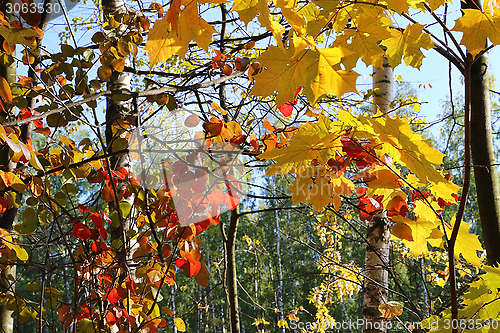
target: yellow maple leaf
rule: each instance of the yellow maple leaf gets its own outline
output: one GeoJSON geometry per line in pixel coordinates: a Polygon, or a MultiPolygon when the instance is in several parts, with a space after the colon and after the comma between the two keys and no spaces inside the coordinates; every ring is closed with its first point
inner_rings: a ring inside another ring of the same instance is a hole
{"type": "MultiPolygon", "coordinates": [[[[480,259],[477,255],[477,251],[482,251],[483,249],[477,235],[469,232],[470,224],[464,221],[461,221],[459,230],[455,245],[455,257],[458,261],[460,253],[467,262],[472,264],[477,267],[481,267],[482,263],[480,259]]],[[[455,222],[456,217],[454,215],[452,218],[453,225],[449,229],[448,235],[451,235],[451,231],[455,222]]]]}
{"type": "Polygon", "coordinates": [[[308,203],[317,211],[322,211],[332,200],[332,189],[329,182],[329,178],[320,176],[314,180],[314,184],[310,190],[307,199],[308,203]]]}
{"type": "Polygon", "coordinates": [[[387,47],[386,56],[388,59],[391,66],[395,67],[401,63],[401,58],[404,57],[405,64],[418,69],[421,66],[424,56],[420,49],[430,49],[434,47],[433,43],[428,34],[423,31],[424,26],[419,24],[411,24],[403,30],[395,29],[391,30],[392,37],[382,41],[381,45],[387,47]]]}
{"type": "Polygon", "coordinates": [[[235,11],[238,12],[240,19],[247,25],[254,18],[258,15],[269,17],[270,13],[268,5],[266,0],[234,0],[234,2],[231,11],[235,11]]]}
{"type": "Polygon", "coordinates": [[[307,22],[305,18],[299,13],[295,7],[297,6],[297,1],[293,0],[276,0],[276,7],[281,8],[281,13],[292,28],[296,33],[302,35],[306,33],[306,28],[307,22]]]}
{"type": "Polygon", "coordinates": [[[356,91],[356,81],[358,74],[352,71],[341,70],[339,66],[341,58],[350,52],[342,47],[318,49],[305,49],[297,52],[293,46],[286,50],[272,46],[257,59],[266,70],[255,76],[256,83],[252,90],[252,95],[267,97],[277,91],[276,104],[281,105],[294,98],[297,88],[304,87],[304,93],[313,104],[319,97],[327,93],[339,96],[347,92],[356,91]]]}
{"type": "Polygon", "coordinates": [[[293,100],[296,91],[298,87],[307,85],[316,75],[313,69],[315,58],[306,50],[300,52],[297,56],[293,57],[294,53],[294,49],[283,50],[275,46],[271,46],[257,59],[265,69],[259,74],[253,77],[256,82],[252,90],[253,95],[266,97],[272,95],[275,91],[279,91],[276,100],[276,105],[284,105],[288,100],[293,100]]]}
{"type": "Polygon", "coordinates": [[[408,240],[410,235],[405,234],[405,238],[403,239],[405,246],[407,246],[415,257],[428,253],[428,248],[427,246],[428,240],[435,229],[437,229],[435,223],[422,219],[412,220],[398,215],[392,217],[392,220],[397,223],[403,223],[407,225],[411,230],[411,237],[412,241],[408,240]]]}
{"type": "Polygon", "coordinates": [[[282,36],[285,31],[285,29],[279,22],[272,19],[267,0],[235,0],[231,10],[232,11],[238,12],[241,19],[246,25],[257,16],[261,26],[272,32],[277,44],[280,48],[284,49],[282,41],[282,36]]]}
{"type": "MultiPolygon", "coordinates": [[[[198,10],[198,1],[191,0],[182,3],[185,7],[180,11],[176,20],[172,23],[172,18],[168,15],[161,19],[156,21],[153,27],[149,32],[145,48],[148,52],[151,67],[160,62],[164,62],[174,55],[178,55],[184,57],[191,41],[195,41],[198,45],[207,51],[213,35],[216,31],[213,27],[200,17],[198,10]]],[[[225,2],[221,0],[210,2],[225,2]]]]}
{"type": "Polygon", "coordinates": [[[468,52],[475,56],[486,47],[487,37],[492,43],[496,44],[500,43],[500,9],[496,8],[494,11],[495,17],[489,12],[484,12],[474,9],[463,9],[464,15],[457,20],[453,30],[458,31],[463,33],[461,44],[465,46],[468,52]]]}
{"type": "Polygon", "coordinates": [[[318,74],[310,84],[305,86],[304,93],[313,104],[322,96],[326,94],[332,94],[339,97],[348,92],[357,92],[356,81],[359,74],[351,70],[342,70],[333,67],[340,63],[341,58],[351,52],[343,48],[338,47],[336,48],[324,48],[315,52],[315,56],[317,53],[317,68],[318,74]]]}
{"type": "Polygon", "coordinates": [[[428,181],[434,184],[445,183],[449,183],[434,166],[439,166],[442,162],[445,155],[434,148],[424,139],[419,135],[412,131],[409,123],[409,119],[386,117],[360,117],[365,124],[370,124],[379,136],[380,140],[384,143],[380,148],[379,154],[386,153],[398,160],[407,167],[424,183],[428,181]],[[398,156],[394,156],[394,148],[398,150],[398,156]]]}

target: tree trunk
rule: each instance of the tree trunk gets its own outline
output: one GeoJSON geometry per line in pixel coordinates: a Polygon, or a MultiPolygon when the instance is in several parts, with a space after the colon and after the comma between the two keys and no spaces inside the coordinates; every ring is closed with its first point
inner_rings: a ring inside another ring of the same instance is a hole
{"type": "Polygon", "coordinates": [[[235,249],[235,243],[239,219],[239,216],[236,209],[231,211],[230,221],[227,236],[223,235],[224,245],[225,270],[226,274],[226,285],[227,291],[226,296],[228,304],[229,314],[229,325],[231,333],[241,333],[239,311],[237,276],[235,249]]]}
{"type": "Polygon", "coordinates": [[[388,62],[387,58],[384,57],[383,64],[383,68],[375,67],[373,69],[373,88],[374,92],[373,103],[373,112],[376,113],[377,109],[384,113],[388,112],[390,109],[390,104],[394,97],[393,86],[393,71],[388,62]]]}
{"type": "MultiPolygon", "coordinates": [[[[16,266],[12,265],[0,271],[0,291],[9,294],[13,294],[15,290],[15,284],[16,266]]],[[[6,305],[0,306],[0,333],[8,333],[13,332],[14,326],[14,318],[11,316],[14,311],[6,309],[6,305]]],[[[0,228],[12,231],[13,226],[16,218],[18,209],[16,208],[9,208],[0,216],[0,228]]],[[[8,146],[2,146],[0,149],[0,167],[5,171],[12,171],[15,166],[10,160],[8,146]]],[[[9,84],[15,82],[16,66],[15,62],[10,66],[6,67],[0,65],[0,76],[4,78],[9,84]]],[[[0,10],[4,13],[6,13],[5,8],[8,1],[0,5],[0,10]]],[[[2,36],[0,36],[0,44],[1,46],[4,40],[2,36]]],[[[10,21],[10,15],[6,14],[7,19],[10,21]]],[[[5,108],[7,112],[9,110],[5,108]]]]}
{"type": "Polygon", "coordinates": [[[378,308],[380,304],[387,302],[388,279],[388,273],[387,268],[389,261],[389,248],[390,230],[387,217],[383,214],[379,214],[372,219],[368,225],[367,238],[367,245],[365,259],[365,267],[364,298],[363,311],[364,323],[363,332],[372,333],[383,333],[387,332],[387,320],[381,317],[381,313],[378,308]]]}
{"type": "MultiPolygon", "coordinates": [[[[283,284],[281,252],[280,244],[281,242],[281,235],[278,210],[276,208],[275,212],[276,234],[276,251],[278,268],[278,281],[277,300],[279,312],[279,320],[284,320],[283,305],[283,284]]],[[[279,330],[280,333],[285,333],[285,326],[282,326],[279,330]]],[[[279,178],[275,177],[275,185],[277,188],[277,182],[279,178]]]]}
{"type": "MultiPolygon", "coordinates": [[[[106,144],[108,153],[113,153],[113,143],[118,139],[125,138],[127,131],[116,126],[117,121],[127,119],[135,124],[133,113],[131,101],[116,101],[108,96],[106,107],[106,144]]],[[[111,240],[117,239],[122,240],[123,244],[117,256],[117,261],[120,267],[126,268],[127,260],[130,256],[130,246],[126,232],[132,228],[132,219],[123,215],[116,201],[125,201],[129,203],[131,208],[130,216],[132,216],[134,197],[131,196],[125,199],[123,198],[110,202],[110,212],[117,211],[119,219],[119,226],[114,220],[114,226],[111,230],[111,240]]],[[[131,73],[119,72],[113,70],[112,76],[107,84],[108,91],[131,91],[131,73]]],[[[114,14],[126,11],[125,0],[102,0],[104,16],[106,18],[114,14]]],[[[112,156],[110,159],[110,167],[113,171],[124,167],[127,171],[131,171],[131,159],[130,154],[126,153],[118,156],[112,156]]],[[[126,182],[117,182],[116,187],[116,194],[120,194],[126,187],[126,182]]],[[[130,66],[130,61],[129,57],[125,57],[125,66],[130,66]]],[[[118,33],[122,32],[119,27],[118,33]]]]}
{"type": "MultiPolygon", "coordinates": [[[[482,228],[484,243],[487,254],[487,260],[489,265],[496,265],[500,264],[500,248],[498,245],[500,241],[500,190],[499,177],[495,163],[495,154],[492,136],[492,127],[489,88],[488,63],[488,58],[486,54],[476,59],[471,68],[471,120],[470,124],[471,128],[471,152],[477,195],[477,201],[482,228]]],[[[462,9],[477,9],[481,5],[479,1],[462,2],[462,9]]]]}
{"type": "MultiPolygon", "coordinates": [[[[385,213],[374,216],[368,225],[366,250],[365,259],[365,270],[363,316],[364,321],[363,332],[372,333],[383,333],[387,332],[386,323],[386,319],[382,318],[378,307],[387,301],[388,280],[389,250],[390,229],[388,220],[385,213]]],[[[379,111],[386,114],[390,109],[390,103],[393,98],[393,74],[392,69],[389,65],[388,60],[384,57],[383,64],[383,68],[378,68],[374,67],[373,74],[373,87],[374,91],[373,112],[379,111]]]]}

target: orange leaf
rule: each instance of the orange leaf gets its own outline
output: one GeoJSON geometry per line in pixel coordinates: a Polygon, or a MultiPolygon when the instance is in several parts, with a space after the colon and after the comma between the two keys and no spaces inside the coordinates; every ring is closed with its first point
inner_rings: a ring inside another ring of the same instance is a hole
{"type": "Polygon", "coordinates": [[[5,52],[9,53],[10,54],[14,53],[16,49],[16,46],[14,45],[9,44],[5,39],[2,46],[5,52]]]}
{"type": "Polygon", "coordinates": [[[108,291],[106,295],[105,294],[105,299],[107,299],[110,303],[114,303],[118,302],[121,298],[118,293],[117,289],[115,288],[111,288],[113,289],[108,289],[108,291]]]}
{"type": "Polygon", "coordinates": [[[2,97],[6,103],[13,104],[12,100],[13,98],[9,84],[6,80],[6,79],[0,76],[0,97],[2,97]]]}
{"type": "Polygon", "coordinates": [[[117,318],[116,317],[111,311],[107,310],[106,313],[106,321],[110,327],[111,326],[113,325],[117,322],[117,318]]]}
{"type": "Polygon", "coordinates": [[[228,76],[228,75],[232,74],[232,70],[233,71],[232,67],[227,64],[226,63],[223,70],[223,74],[228,76]]]}
{"type": "Polygon", "coordinates": [[[224,202],[227,207],[231,210],[233,210],[237,207],[240,202],[240,200],[239,196],[235,193],[233,195],[233,191],[230,189],[225,193],[224,198],[224,202]]]}
{"type": "Polygon", "coordinates": [[[193,257],[190,253],[185,253],[185,257],[189,263],[183,267],[183,271],[184,273],[187,277],[191,277],[196,276],[199,272],[201,268],[201,262],[193,257]]]}
{"type": "Polygon", "coordinates": [[[244,48],[248,50],[249,49],[253,49],[251,48],[255,47],[255,41],[251,41],[247,43],[244,46],[244,48]]]}
{"type": "Polygon", "coordinates": [[[103,197],[106,202],[110,202],[114,200],[115,196],[113,190],[110,186],[104,186],[102,190],[102,195],[103,197]]]}
{"type": "Polygon", "coordinates": [[[221,122],[215,122],[217,123],[209,122],[205,122],[203,125],[203,126],[205,130],[206,131],[214,136],[219,136],[221,133],[223,127],[223,123],[221,122]]]}
{"type": "Polygon", "coordinates": [[[200,285],[204,287],[207,287],[209,282],[209,276],[210,274],[206,265],[204,262],[201,262],[201,268],[198,274],[196,275],[195,276],[195,281],[200,285]]]}
{"type": "Polygon", "coordinates": [[[394,301],[390,301],[384,304],[380,304],[378,308],[381,313],[383,318],[393,318],[402,314],[403,310],[403,306],[401,303],[394,301]]]}

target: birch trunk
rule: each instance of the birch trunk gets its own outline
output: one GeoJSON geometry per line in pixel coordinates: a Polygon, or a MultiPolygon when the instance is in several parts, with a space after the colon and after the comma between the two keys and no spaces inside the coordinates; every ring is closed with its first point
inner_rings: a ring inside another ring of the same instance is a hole
{"type": "MultiPolygon", "coordinates": [[[[116,101],[109,97],[106,106],[106,129],[105,134],[108,153],[113,153],[113,143],[120,138],[125,138],[126,130],[115,127],[117,121],[126,119],[133,116],[132,105],[130,101],[116,101]]],[[[119,226],[115,226],[110,232],[112,240],[118,239],[124,242],[117,256],[117,261],[120,267],[127,268],[127,260],[131,255],[131,246],[129,239],[126,235],[127,231],[131,229],[133,221],[130,217],[124,216],[116,202],[112,201],[110,204],[110,212],[117,211],[120,218],[119,226]]],[[[131,73],[113,71],[112,75],[107,84],[108,91],[131,91],[131,73]]],[[[105,19],[111,15],[126,11],[125,0],[102,0],[102,5],[105,19]]],[[[112,170],[123,168],[131,172],[131,159],[129,153],[110,157],[110,166],[112,170]]],[[[134,196],[126,198],[119,198],[120,203],[124,201],[129,203],[131,208],[130,216],[133,216],[133,206],[134,196]]],[[[118,195],[125,189],[126,185],[124,182],[118,182],[116,186],[116,191],[118,195]]],[[[125,56],[125,66],[130,66],[130,59],[125,56]]],[[[117,33],[123,33],[124,25],[122,30],[119,27],[117,33]]]]}
{"type": "MultiPolygon", "coordinates": [[[[388,220],[385,213],[374,216],[368,225],[366,241],[365,270],[363,317],[364,321],[363,332],[370,333],[385,333],[388,331],[386,327],[387,321],[382,318],[378,306],[387,301],[388,280],[389,248],[390,230],[388,220]]],[[[393,98],[393,74],[386,58],[383,59],[383,68],[374,68],[373,73],[373,83],[374,95],[373,110],[375,114],[378,110],[386,114],[390,109],[390,103],[393,98]]]]}
{"type": "MultiPolygon", "coordinates": [[[[281,250],[280,246],[281,240],[281,236],[278,210],[276,208],[275,212],[276,234],[276,247],[278,266],[278,281],[277,300],[279,312],[279,320],[284,320],[283,311],[283,282],[282,269],[281,250]]],[[[278,332],[285,333],[285,326],[282,326],[278,332]]],[[[277,187],[278,178],[275,178],[275,186],[277,187]]]]}

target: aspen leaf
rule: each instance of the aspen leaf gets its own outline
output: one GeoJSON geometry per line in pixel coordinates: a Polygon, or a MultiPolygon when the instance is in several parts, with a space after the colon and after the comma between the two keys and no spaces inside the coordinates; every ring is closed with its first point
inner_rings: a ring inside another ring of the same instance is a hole
{"type": "Polygon", "coordinates": [[[200,120],[200,119],[197,115],[193,114],[192,114],[185,119],[184,123],[186,127],[195,127],[199,124],[200,120]]]}
{"type": "Polygon", "coordinates": [[[117,72],[121,72],[124,70],[125,66],[125,59],[121,57],[117,59],[114,59],[111,64],[113,67],[117,72]]]}
{"type": "Polygon", "coordinates": [[[31,281],[26,284],[25,289],[29,291],[33,291],[38,290],[40,286],[39,285],[36,281],[31,281]]]}
{"type": "Polygon", "coordinates": [[[209,282],[209,278],[210,274],[206,265],[202,260],[201,264],[201,268],[199,272],[195,276],[195,280],[200,286],[207,287],[209,282]]]}
{"type": "Polygon", "coordinates": [[[25,262],[29,259],[29,255],[28,254],[24,248],[18,245],[14,244],[12,248],[16,253],[17,258],[25,262]]]}
{"type": "Polygon", "coordinates": [[[5,101],[10,104],[13,104],[13,98],[10,87],[7,81],[4,77],[0,77],[0,98],[1,96],[4,100],[5,101]]]}
{"type": "Polygon", "coordinates": [[[43,33],[41,29],[35,27],[28,29],[23,29],[22,27],[18,27],[19,29],[15,27],[11,28],[7,26],[0,25],[0,33],[10,45],[22,44],[31,48],[36,47],[36,37],[42,37],[43,33]]]}
{"type": "Polygon", "coordinates": [[[165,306],[161,308],[162,312],[166,314],[166,315],[173,316],[174,314],[174,313],[169,307],[165,306]]]}
{"type": "Polygon", "coordinates": [[[112,70],[107,66],[100,66],[97,73],[100,80],[103,81],[109,81],[109,78],[110,80],[112,74],[112,70]]]}
{"type": "Polygon", "coordinates": [[[174,318],[174,324],[178,331],[182,332],[186,332],[186,326],[184,322],[181,318],[174,318]]]}
{"type": "Polygon", "coordinates": [[[379,311],[382,313],[382,317],[385,318],[391,319],[402,314],[403,312],[403,306],[401,303],[394,301],[389,301],[389,302],[382,304],[381,303],[378,307],[379,311]]]}

